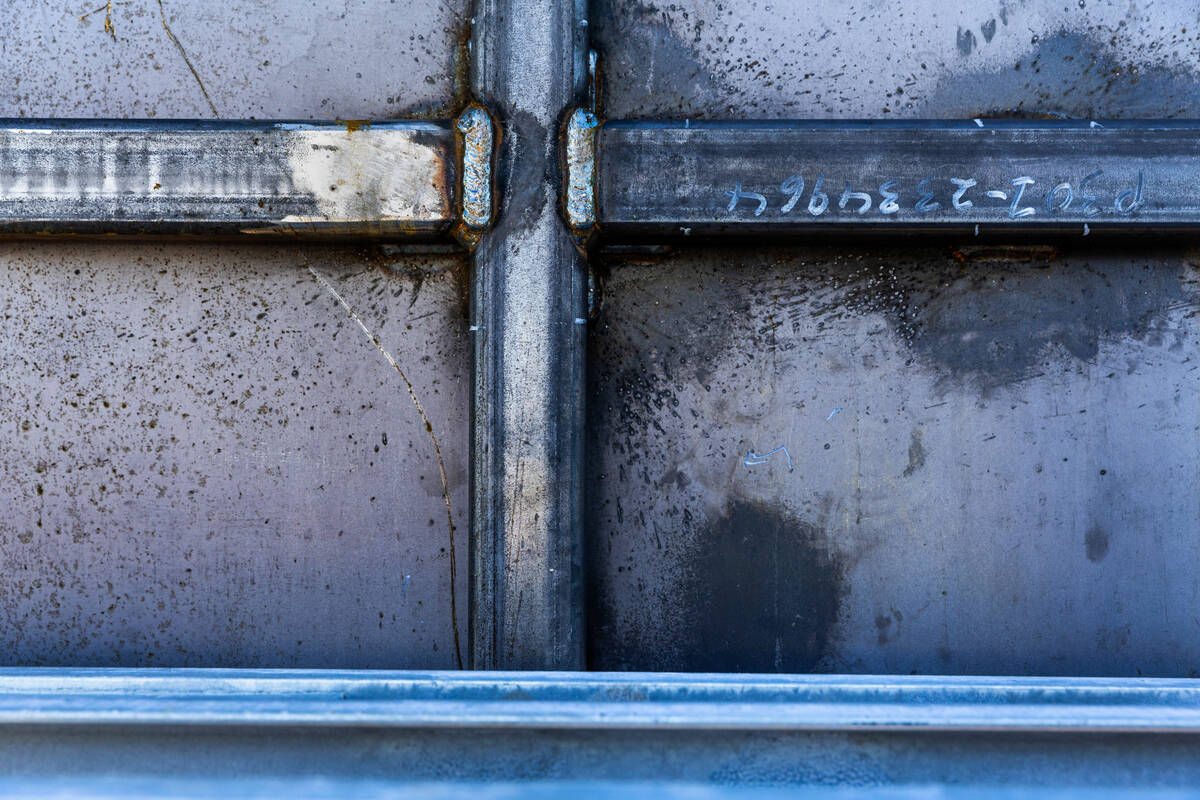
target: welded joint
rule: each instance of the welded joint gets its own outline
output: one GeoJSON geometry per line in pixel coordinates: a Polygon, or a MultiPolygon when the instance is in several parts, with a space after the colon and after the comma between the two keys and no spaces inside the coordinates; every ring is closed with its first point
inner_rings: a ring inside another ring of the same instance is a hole
{"type": "Polygon", "coordinates": [[[596,145],[599,122],[595,113],[581,108],[573,111],[568,120],[565,139],[566,145],[567,192],[565,206],[567,221],[572,231],[584,234],[594,228],[596,221],[596,145]]]}
{"type": "Polygon", "coordinates": [[[456,127],[461,135],[462,178],[461,183],[461,218],[460,239],[464,233],[470,240],[489,228],[493,222],[494,210],[492,186],[492,171],[494,147],[494,126],[490,116],[482,106],[473,104],[467,108],[457,120],[456,127]]]}

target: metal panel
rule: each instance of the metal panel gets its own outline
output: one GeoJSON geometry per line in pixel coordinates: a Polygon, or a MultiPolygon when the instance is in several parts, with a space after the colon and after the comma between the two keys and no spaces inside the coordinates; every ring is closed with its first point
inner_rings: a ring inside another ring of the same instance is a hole
{"type": "Polygon", "coordinates": [[[937,232],[976,235],[993,231],[1086,234],[1090,232],[1196,228],[1200,224],[1200,126],[1192,122],[999,121],[981,120],[937,122],[613,122],[602,127],[600,137],[600,217],[606,238],[645,237],[680,239],[690,236],[742,234],[752,236],[830,232],[937,232]]]}
{"type": "Polygon", "coordinates": [[[585,266],[559,216],[558,131],[564,107],[581,99],[586,74],[583,65],[586,20],[582,0],[558,0],[554,2],[479,0],[474,8],[472,84],[475,95],[497,115],[501,134],[496,179],[500,215],[495,230],[483,237],[473,254],[471,326],[474,350],[474,384],[472,412],[472,665],[477,668],[576,668],[583,665],[582,511],[584,358],[586,331],[585,266]]]}
{"type": "MultiPolygon", "coordinates": [[[[113,238],[85,243],[25,241],[0,246],[5,332],[0,339],[0,424],[8,434],[0,464],[7,486],[0,529],[0,562],[4,573],[0,663],[32,665],[379,667],[454,668],[454,626],[466,634],[466,536],[458,534],[458,584],[451,582],[450,526],[467,520],[467,408],[470,381],[465,258],[393,253],[373,247],[306,245],[270,236],[266,244],[151,243],[113,238]],[[370,336],[329,290],[339,293],[370,336]],[[425,412],[418,413],[404,376],[425,412]]],[[[468,7],[460,2],[396,4],[381,0],[326,4],[133,0],[110,6],[115,37],[104,31],[104,5],[9,5],[0,10],[6,34],[0,61],[11,84],[0,105],[2,116],[191,118],[212,116],[201,82],[222,117],[359,119],[415,112],[445,118],[453,116],[455,60],[468,7]]],[[[394,127],[386,122],[373,129],[332,132],[343,141],[394,127]]],[[[420,123],[438,143],[448,141],[442,124],[420,123]]],[[[122,126],[172,127],[155,121],[122,126]]]]}
{"type": "Polygon", "coordinates": [[[601,668],[909,673],[1193,676],[1200,653],[1200,629],[1189,611],[1198,590],[1192,565],[1200,555],[1200,492],[1191,477],[1200,470],[1194,366],[1200,355],[1193,324],[1200,265],[1192,251],[1163,246],[1122,249],[910,247],[711,250],[651,263],[614,265],[605,285],[605,313],[592,331],[591,461],[592,665],[601,668]]]}
{"type": "MultiPolygon", "coordinates": [[[[589,654],[594,668],[970,674],[1194,676],[1200,659],[1200,631],[1190,611],[1198,590],[1192,565],[1200,555],[1195,318],[1200,261],[1184,240],[1092,245],[1098,234],[1053,240],[1033,232],[985,241],[971,225],[938,241],[841,238],[831,246],[776,247],[761,235],[734,246],[691,247],[606,260],[603,310],[589,342],[589,654]]],[[[1105,118],[1200,117],[1194,9],[1174,4],[1085,3],[910,4],[892,9],[689,0],[670,2],[602,2],[591,33],[605,57],[604,110],[608,118],[668,116],[671,136],[705,118],[964,118],[963,137],[1009,125],[1049,126],[1044,121],[993,122],[994,116],[1074,116],[1091,133],[1121,139],[1105,118]]],[[[737,177],[760,184],[777,216],[783,155],[751,177],[698,171],[690,184],[720,197],[737,177]]],[[[657,199],[659,173],[647,168],[625,182],[657,199]]],[[[1043,188],[1052,178],[980,164],[997,183],[1028,174],[1043,188]]],[[[741,200],[738,225],[755,231],[751,201],[741,200]]],[[[718,166],[737,162],[746,152],[712,152],[718,166]]],[[[830,193],[832,212],[845,183],[839,175],[830,193]]],[[[935,163],[934,153],[912,153],[915,164],[935,163]]],[[[791,213],[808,215],[808,191],[791,213]]],[[[809,189],[820,166],[804,166],[809,189]]]]}
{"type": "Polygon", "coordinates": [[[217,4],[201,0],[99,0],[95,3],[11,4],[0,7],[0,27],[7,31],[0,66],[12,84],[3,102],[5,116],[186,119],[213,118],[302,119],[376,119],[409,116],[450,118],[462,102],[456,80],[466,65],[460,62],[468,8],[465,0],[406,2],[400,12],[391,0],[345,0],[334,5],[323,3],[264,4],[258,0],[230,0],[217,4]]]}
{"type": "Polygon", "coordinates": [[[458,215],[454,133],[448,123],[416,122],[285,123],[162,123],[74,120],[0,121],[0,234],[90,234],[191,235],[284,234],[313,236],[432,237],[447,234],[458,215]]]}
{"type": "Polygon", "coordinates": [[[460,303],[463,263],[447,258],[393,261],[356,250],[200,245],[9,244],[0,247],[0,277],[7,334],[0,340],[0,426],[9,432],[0,471],[8,488],[0,528],[0,559],[5,573],[0,663],[41,665],[454,666],[447,500],[457,521],[466,516],[465,427],[455,412],[467,399],[466,327],[460,303]],[[348,303],[379,345],[347,314],[334,292],[348,303]],[[409,379],[427,417],[416,411],[404,380],[409,379]],[[438,460],[446,464],[450,497],[443,489],[438,460]],[[402,376],[380,350],[395,355],[402,376]]]}

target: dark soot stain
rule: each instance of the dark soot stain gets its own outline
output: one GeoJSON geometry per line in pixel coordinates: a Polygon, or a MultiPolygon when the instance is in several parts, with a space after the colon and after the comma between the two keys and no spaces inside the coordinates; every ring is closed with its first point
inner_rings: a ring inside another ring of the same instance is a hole
{"type": "Polygon", "coordinates": [[[817,305],[815,313],[822,317],[869,312],[881,313],[888,319],[898,338],[946,378],[971,378],[986,386],[1002,385],[1028,379],[1044,369],[1052,348],[1059,348],[1080,361],[1093,362],[1103,339],[1133,337],[1151,345],[1179,345],[1183,331],[1164,331],[1160,323],[1168,312],[1195,301],[1195,288],[1188,284],[1179,250],[1123,250],[1110,246],[1103,254],[1085,250],[1061,253],[1049,263],[991,262],[957,263],[952,251],[912,250],[883,261],[876,252],[856,253],[842,279],[842,289],[817,305]]]}
{"type": "Polygon", "coordinates": [[[1094,562],[1098,562],[1104,559],[1108,552],[1109,548],[1109,536],[1103,529],[1098,526],[1093,526],[1087,531],[1085,539],[1085,552],[1088,560],[1094,562]]]}
{"type": "Polygon", "coordinates": [[[735,498],[723,516],[710,520],[697,531],[691,562],[691,577],[681,593],[682,612],[674,633],[678,662],[667,667],[675,670],[729,672],[806,672],[816,669],[828,651],[838,617],[845,570],[838,556],[827,548],[825,532],[777,509],[735,498]]]}

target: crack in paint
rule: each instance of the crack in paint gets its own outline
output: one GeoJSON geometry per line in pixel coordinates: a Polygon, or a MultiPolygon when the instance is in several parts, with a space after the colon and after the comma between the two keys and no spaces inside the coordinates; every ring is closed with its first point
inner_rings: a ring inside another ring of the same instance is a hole
{"type": "Polygon", "coordinates": [[[463,669],[457,613],[455,526],[453,520],[448,482],[441,448],[430,419],[416,395],[413,384],[396,360],[382,345],[379,339],[364,323],[348,303],[329,281],[310,265],[306,264],[308,270],[338,302],[404,381],[410,398],[423,422],[434,449],[440,477],[449,530],[450,588],[451,617],[457,666],[463,669]]]}
{"type": "MultiPolygon", "coordinates": [[[[168,36],[178,50],[186,65],[193,75],[205,99],[211,108],[214,118],[220,118],[219,113],[200,77],[191,62],[182,44],[173,32],[168,24],[162,0],[158,0],[162,25],[168,36]]],[[[106,21],[106,30],[110,27],[106,21]]]]}

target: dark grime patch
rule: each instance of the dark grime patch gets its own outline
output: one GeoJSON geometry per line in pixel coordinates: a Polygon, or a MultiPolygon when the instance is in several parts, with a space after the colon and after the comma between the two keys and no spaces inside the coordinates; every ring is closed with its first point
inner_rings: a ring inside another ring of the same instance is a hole
{"type": "Polygon", "coordinates": [[[708,521],[696,533],[690,559],[690,576],[680,597],[684,611],[677,620],[668,649],[677,653],[677,661],[662,668],[689,671],[739,672],[807,672],[818,669],[829,650],[843,593],[844,568],[840,557],[828,548],[824,531],[775,508],[741,499],[733,499],[724,515],[708,521]]]}
{"type": "Polygon", "coordinates": [[[911,250],[892,256],[875,251],[860,251],[844,261],[843,270],[815,300],[811,313],[830,322],[848,313],[879,313],[887,319],[896,337],[939,373],[939,380],[971,381],[984,389],[1022,381],[1043,373],[1057,354],[1064,353],[1082,362],[1094,361],[1102,340],[1132,338],[1153,345],[1179,346],[1186,332],[1162,325],[1169,312],[1196,304],[1196,292],[1181,250],[1142,248],[1107,247],[1102,253],[1091,249],[1059,250],[1053,259],[989,258],[972,260],[953,248],[911,250]]]}
{"type": "Polygon", "coordinates": [[[1088,560],[1094,562],[1098,562],[1104,559],[1108,552],[1110,543],[1109,538],[1109,534],[1099,526],[1094,525],[1087,532],[1085,538],[1085,552],[1088,560]]]}
{"type": "MultiPolygon", "coordinates": [[[[922,95],[911,88],[909,94],[913,115],[943,118],[1054,116],[1082,119],[1192,118],[1200,115],[1200,74],[1149,59],[1129,64],[1116,53],[1112,41],[1071,31],[1062,30],[1035,38],[1037,47],[1007,67],[969,71],[961,69],[950,70],[937,88],[922,95]]],[[[956,39],[960,55],[983,49],[970,30],[959,29],[956,39]]],[[[997,30],[993,19],[979,24],[985,42],[990,42],[997,30]]]]}

